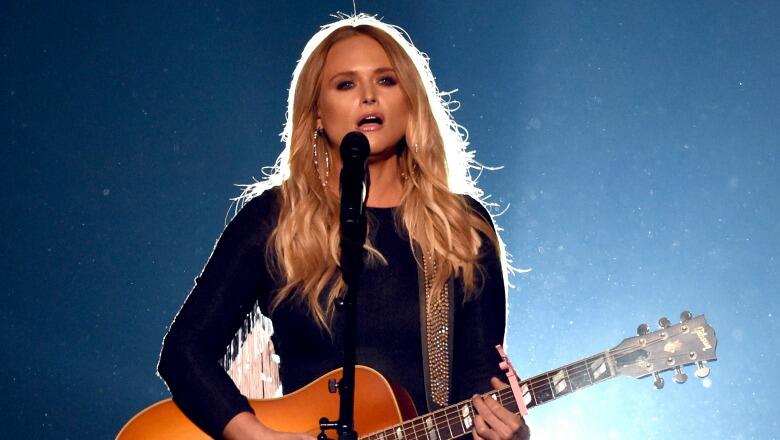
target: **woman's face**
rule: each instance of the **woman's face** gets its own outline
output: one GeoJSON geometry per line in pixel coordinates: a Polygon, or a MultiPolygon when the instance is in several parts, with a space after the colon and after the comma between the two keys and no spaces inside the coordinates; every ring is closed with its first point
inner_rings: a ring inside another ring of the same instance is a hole
{"type": "Polygon", "coordinates": [[[410,111],[408,100],[398,81],[398,76],[393,68],[388,56],[381,45],[371,37],[363,35],[358,35],[336,42],[328,52],[324,66],[317,105],[318,125],[322,127],[332,145],[338,147],[346,134],[352,131],[361,131],[369,140],[372,159],[377,159],[395,154],[397,145],[405,135],[410,111]]]}

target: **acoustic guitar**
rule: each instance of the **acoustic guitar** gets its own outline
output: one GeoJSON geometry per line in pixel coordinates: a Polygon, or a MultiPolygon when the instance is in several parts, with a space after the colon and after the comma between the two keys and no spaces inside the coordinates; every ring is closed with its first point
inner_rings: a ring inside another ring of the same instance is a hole
{"type": "MultiPolygon", "coordinates": [[[[697,364],[696,376],[703,379],[710,373],[707,363],[716,359],[717,339],[713,328],[708,325],[703,314],[694,318],[689,312],[682,312],[680,323],[672,325],[666,317],[659,320],[660,330],[650,332],[646,323],[638,327],[637,336],[626,338],[614,348],[520,382],[523,403],[529,409],[620,375],[638,378],[653,376],[655,387],[660,389],[665,384],[660,372],[674,370],[674,382],[683,383],[688,379],[682,366],[697,364]]],[[[392,384],[376,371],[364,366],[357,366],[355,380],[355,429],[362,440],[450,440],[472,432],[475,410],[469,399],[421,416],[417,415],[408,393],[399,386],[392,384]]],[[[339,395],[333,391],[333,381],[341,378],[341,369],[328,373],[299,390],[279,398],[249,401],[257,416],[267,426],[278,431],[308,433],[315,436],[320,432],[319,419],[324,416],[332,420],[338,419],[339,395]]],[[[206,435],[187,418],[169,398],[146,408],[130,420],[117,435],[118,440],[151,440],[208,439],[206,435]]],[[[512,411],[519,414],[518,404],[510,387],[485,393],[512,411]]]]}

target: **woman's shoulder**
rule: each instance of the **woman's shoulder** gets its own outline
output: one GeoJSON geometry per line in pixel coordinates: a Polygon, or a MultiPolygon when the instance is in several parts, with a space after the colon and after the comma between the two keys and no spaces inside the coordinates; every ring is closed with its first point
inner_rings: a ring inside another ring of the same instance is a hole
{"type": "Polygon", "coordinates": [[[461,195],[461,196],[467,204],[471,209],[471,210],[479,215],[487,222],[492,226],[493,224],[492,216],[490,214],[486,206],[483,202],[473,196],[466,194],[461,195]]]}
{"type": "Polygon", "coordinates": [[[245,196],[237,202],[240,206],[229,224],[238,225],[252,226],[256,227],[260,225],[267,227],[273,227],[278,219],[280,195],[280,187],[274,186],[257,193],[245,196]]]}
{"type": "Polygon", "coordinates": [[[242,205],[239,212],[246,210],[253,211],[274,209],[278,209],[278,205],[281,195],[281,191],[279,186],[273,186],[261,191],[243,197],[242,205]]]}

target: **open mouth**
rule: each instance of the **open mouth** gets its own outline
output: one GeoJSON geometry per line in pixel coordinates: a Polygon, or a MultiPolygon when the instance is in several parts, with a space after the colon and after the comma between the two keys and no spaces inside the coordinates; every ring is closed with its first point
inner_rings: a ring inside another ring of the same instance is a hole
{"type": "Polygon", "coordinates": [[[376,129],[382,126],[383,122],[383,118],[381,114],[371,113],[373,114],[368,114],[361,117],[357,124],[358,128],[363,129],[376,129]]]}

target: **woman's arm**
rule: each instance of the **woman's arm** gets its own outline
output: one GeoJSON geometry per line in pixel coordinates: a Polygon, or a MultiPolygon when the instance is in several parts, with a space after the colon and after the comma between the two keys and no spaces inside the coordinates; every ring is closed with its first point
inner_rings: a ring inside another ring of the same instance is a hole
{"type": "MultiPolygon", "coordinates": [[[[461,307],[457,303],[455,330],[454,376],[455,392],[452,401],[460,401],[472,396],[472,402],[478,414],[474,419],[474,429],[472,433],[473,440],[506,440],[513,439],[526,440],[530,438],[530,432],[522,417],[511,412],[490,398],[484,398],[480,396],[489,390],[491,385],[495,389],[505,386],[498,378],[505,377],[499,366],[501,360],[494,346],[504,343],[506,327],[506,299],[503,270],[499,253],[488,239],[483,237],[480,262],[482,268],[483,284],[481,292],[478,296],[461,307]]],[[[485,209],[473,199],[469,199],[470,203],[485,220],[492,224],[489,215],[485,209]]]]}
{"type": "Polygon", "coordinates": [[[247,203],[230,223],[220,237],[206,265],[173,322],[164,340],[158,366],[158,374],[168,385],[174,401],[189,419],[212,437],[221,438],[225,426],[240,412],[254,413],[247,400],[239,391],[219,362],[244,319],[258,299],[258,292],[265,292],[271,287],[265,264],[265,238],[272,227],[268,217],[275,215],[275,196],[269,191],[247,203]]]}
{"type": "MultiPolygon", "coordinates": [[[[479,262],[481,267],[482,289],[476,297],[462,305],[462,297],[456,297],[455,311],[453,361],[453,378],[454,392],[451,397],[452,401],[459,401],[470,398],[472,395],[487,392],[490,388],[490,377],[502,377],[502,372],[499,366],[501,360],[495,348],[496,344],[504,344],[506,325],[506,298],[503,269],[498,251],[487,238],[483,236],[479,262]]],[[[469,205],[488,222],[493,226],[489,214],[481,204],[472,198],[466,198],[469,205]]]]}

